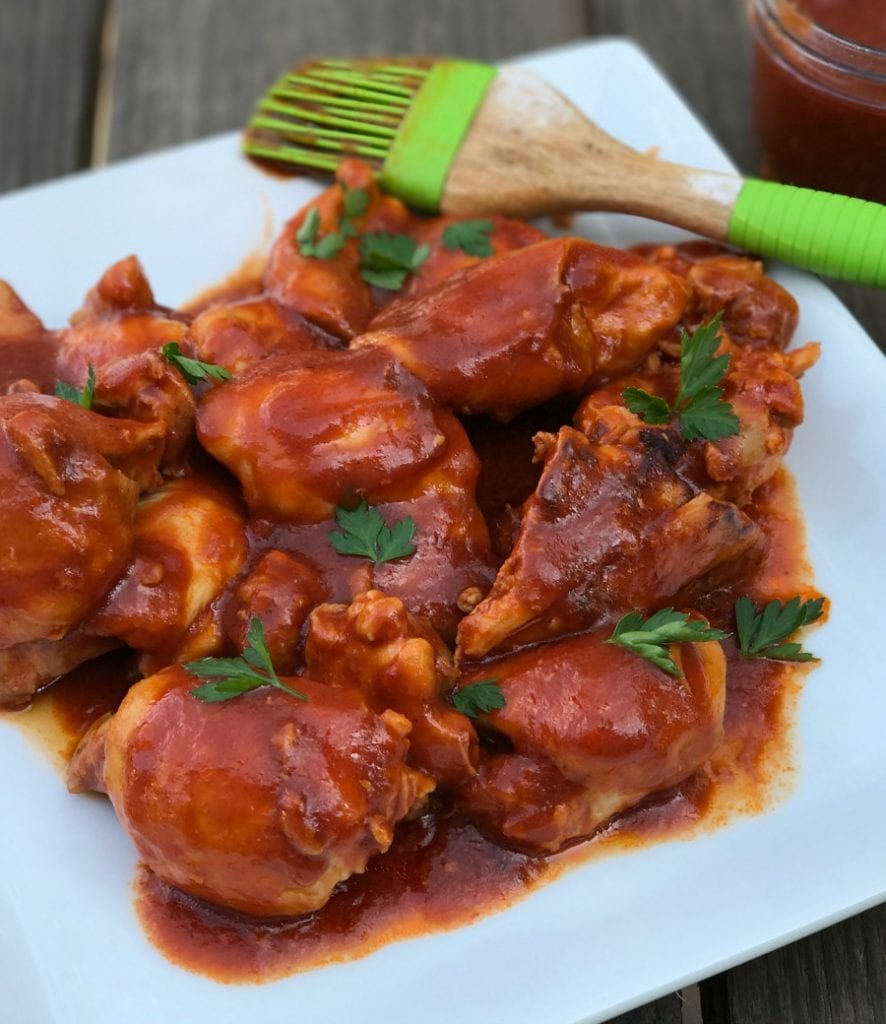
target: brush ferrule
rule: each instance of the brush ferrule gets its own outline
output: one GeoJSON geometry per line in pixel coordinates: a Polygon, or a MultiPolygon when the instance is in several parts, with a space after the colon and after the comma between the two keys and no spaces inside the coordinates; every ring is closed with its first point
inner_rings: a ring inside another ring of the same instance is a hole
{"type": "Polygon", "coordinates": [[[431,212],[438,212],[446,179],[466,133],[497,72],[495,68],[481,63],[462,61],[442,61],[433,66],[407,112],[391,145],[379,178],[382,188],[398,196],[413,207],[431,212]]]}

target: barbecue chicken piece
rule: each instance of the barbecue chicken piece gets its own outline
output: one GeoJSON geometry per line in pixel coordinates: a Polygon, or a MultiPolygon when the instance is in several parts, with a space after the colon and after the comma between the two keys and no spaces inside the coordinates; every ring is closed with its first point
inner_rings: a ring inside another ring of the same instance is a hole
{"type": "Polygon", "coordinates": [[[220,652],[224,637],[215,602],[244,565],[247,549],[244,518],[237,500],[220,487],[198,477],[192,476],[168,483],[142,499],[135,514],[134,547],[129,563],[102,603],[85,625],[86,632],[94,636],[120,639],[141,653],[140,668],[145,675],[173,662],[202,657],[220,652]]]}
{"type": "Polygon", "coordinates": [[[132,254],[111,265],[85,297],[82,306],[69,318],[72,325],[92,323],[115,318],[124,313],[154,312],[166,314],[170,311],[156,304],[153,291],[138,258],[132,254]]]}
{"type": "Polygon", "coordinates": [[[776,473],[791,443],[794,429],[803,421],[803,397],[798,380],[818,359],[819,347],[815,342],[785,354],[773,348],[738,347],[725,338],[717,352],[731,354],[730,365],[721,383],[724,401],[730,403],[740,423],[739,433],[714,442],[703,440],[687,443],[681,441],[676,427],[648,425],[627,409],[622,396],[626,387],[639,387],[674,404],[679,386],[679,366],[651,358],[656,367],[642,370],[597,389],[586,397],[575,414],[575,425],[597,444],[641,445],[657,432],[667,436],[666,444],[680,453],[676,471],[715,497],[745,506],[756,489],[776,473]]]}
{"type": "MultiPolygon", "coordinates": [[[[400,292],[390,294],[393,300],[411,300],[434,289],[443,281],[457,273],[476,265],[486,258],[472,253],[457,245],[453,248],[443,243],[443,237],[447,230],[464,223],[480,223],[467,218],[452,216],[439,216],[418,221],[412,232],[412,236],[419,245],[427,244],[430,249],[427,259],[421,265],[418,272],[408,276],[400,292]]],[[[487,239],[493,255],[518,249],[546,240],[547,236],[542,231],[523,221],[498,215],[493,215],[483,220],[490,225],[490,230],[482,235],[487,239]]]]}
{"type": "Polygon", "coordinates": [[[428,615],[438,630],[451,637],[458,617],[457,599],[465,587],[489,585],[491,570],[488,532],[473,495],[480,465],[460,424],[451,413],[432,404],[420,382],[382,351],[364,350],[268,359],[207,395],[198,411],[199,441],[240,479],[251,512],[291,525],[322,524],[319,550],[352,573],[362,563],[337,555],[327,540],[336,506],[352,509],[364,498],[389,525],[411,516],[416,524],[414,555],[373,567],[370,577],[329,594],[335,600],[348,600],[354,592],[375,587],[403,598],[413,612],[428,615]]]}
{"type": "Polygon", "coordinates": [[[331,517],[337,504],[352,504],[361,495],[371,504],[407,499],[427,489],[466,450],[473,456],[461,427],[451,414],[432,405],[420,383],[382,351],[317,353],[268,359],[205,396],[197,415],[199,442],[240,480],[251,512],[295,523],[319,522],[331,517]]]}
{"type": "Polygon", "coordinates": [[[319,573],[305,560],[285,551],[270,550],[265,552],[239,585],[224,614],[225,633],[239,650],[246,648],[251,621],[256,617],[262,622],[266,646],[276,670],[291,675],[299,665],[303,628],[310,612],[329,597],[319,573]]]}
{"type": "Polygon", "coordinates": [[[223,703],[202,703],[191,692],[200,682],[178,665],[141,681],[130,690],[116,714],[102,720],[85,736],[71,762],[67,783],[73,792],[91,788],[106,792],[145,863],[163,880],[197,897],[255,916],[297,915],[320,908],[327,900],[335,885],[352,874],[364,872],[369,858],[389,849],[396,824],[421,805],[434,783],[403,762],[408,748],[409,723],[395,712],[372,713],[357,692],[300,678],[285,677],[284,683],[303,694],[307,700],[265,686],[223,703]]]}
{"type": "Polygon", "coordinates": [[[167,474],[181,473],[184,469],[190,444],[193,439],[196,404],[191,389],[180,372],[164,358],[160,352],[150,350],[116,360],[107,365],[96,382],[93,405],[96,410],[110,416],[121,417],[140,422],[159,424],[164,429],[165,441],[159,464],[160,470],[167,474]]]}
{"type": "MultiPolygon", "coordinates": [[[[338,166],[337,182],[300,211],[284,227],[271,252],[263,283],[270,298],[291,314],[297,314],[344,343],[364,332],[375,313],[396,295],[414,296],[424,293],[455,272],[481,260],[458,246],[451,248],[442,243],[443,231],[460,218],[418,218],[398,199],[379,191],[372,168],[358,160],[347,159],[338,166]],[[406,279],[400,293],[366,282],[361,265],[361,236],[379,234],[408,236],[417,247],[428,245],[428,257],[406,279]],[[338,236],[343,243],[335,250],[315,255],[310,246],[338,236]],[[316,217],[316,228],[311,239],[304,237],[316,217]]],[[[491,229],[485,236],[496,254],[544,239],[543,233],[523,222],[498,216],[490,218],[491,229]]]]}
{"type": "Polygon", "coordinates": [[[325,191],[286,224],[271,251],[264,282],[268,294],[287,310],[298,314],[337,338],[346,341],[363,332],[381,303],[390,294],[381,289],[373,289],[361,276],[358,232],[410,233],[418,220],[399,199],[382,194],[375,183],[372,168],[358,161],[345,159],[337,168],[337,184],[325,191]],[[329,260],[303,254],[298,235],[309,215],[319,217],[317,240],[340,231],[345,210],[345,193],[342,183],[350,190],[363,189],[369,198],[364,213],[349,219],[354,229],[343,248],[329,260]]]}
{"type": "Polygon", "coordinates": [[[313,679],[358,689],[375,712],[390,708],[406,717],[411,723],[409,762],[433,777],[438,784],[453,785],[473,775],[478,755],[476,734],[468,718],[456,711],[443,697],[451,688],[456,674],[449,651],[430,627],[408,612],[402,601],[374,590],[358,595],[350,605],[324,604],[310,615],[306,647],[307,670],[313,679]]]}
{"type": "Polygon", "coordinates": [[[39,334],[45,330],[43,323],[26,305],[11,286],[6,282],[0,279],[0,338],[6,339],[13,338],[25,338],[39,334]]]}
{"type": "Polygon", "coordinates": [[[393,302],[374,319],[368,332],[353,341],[352,348],[382,348],[423,380],[435,401],[466,413],[485,412],[503,420],[564,392],[578,391],[591,383],[628,371],[641,362],[649,350],[681,320],[688,292],[682,280],[634,255],[575,238],[555,238],[493,257],[446,280],[434,290],[414,300],[393,302]]]}
{"type": "Polygon", "coordinates": [[[685,320],[687,326],[695,327],[722,311],[722,327],[736,344],[749,347],[769,346],[784,350],[792,336],[798,320],[798,307],[795,299],[780,284],[763,274],[763,263],[707,242],[690,242],[677,245],[637,247],[637,251],[653,262],[684,278],[691,289],[685,320]]]}
{"type": "Polygon", "coordinates": [[[718,642],[674,645],[669,650],[683,677],[675,678],[634,653],[604,643],[613,630],[611,626],[530,649],[485,664],[479,674],[495,677],[507,703],[502,709],[481,716],[480,728],[491,730],[509,740],[514,752],[484,756],[477,776],[463,787],[459,797],[466,808],[514,844],[552,853],[571,840],[589,835],[616,813],[632,806],[649,794],[676,785],[705,763],[722,739],[725,696],[725,658],[718,642]]]}
{"type": "Polygon", "coordinates": [[[312,327],[301,317],[289,311],[267,294],[209,307],[197,316],[188,329],[187,347],[200,360],[222,366],[235,375],[261,360],[272,356],[321,350],[330,346],[320,331],[312,327]]]}
{"type": "Polygon", "coordinates": [[[0,534],[4,539],[0,554],[0,646],[6,671],[0,677],[0,702],[24,699],[56,674],[58,666],[72,667],[73,640],[62,649],[46,647],[67,637],[95,606],[126,564],[133,546],[133,523],[139,490],[156,479],[156,464],[163,445],[162,431],[158,426],[105,418],[58,398],[25,392],[0,398],[0,534]]]}
{"type": "Polygon", "coordinates": [[[566,426],[556,435],[536,435],[537,455],[546,462],[537,489],[523,506],[521,524],[511,553],[499,571],[490,594],[458,625],[459,654],[477,658],[504,644],[525,643],[593,626],[597,621],[634,609],[654,609],[672,601],[686,585],[717,570],[733,575],[742,556],[750,557],[761,538],[758,528],[732,504],[716,500],[679,478],[671,466],[677,455],[662,444],[663,435],[653,434],[637,447],[592,444],[583,434],[566,426]]]}

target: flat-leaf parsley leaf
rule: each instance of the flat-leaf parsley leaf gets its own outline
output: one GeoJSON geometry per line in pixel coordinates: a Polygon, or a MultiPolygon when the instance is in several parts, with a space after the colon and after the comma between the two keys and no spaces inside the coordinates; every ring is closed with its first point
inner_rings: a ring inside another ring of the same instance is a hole
{"type": "Polygon", "coordinates": [[[455,222],[444,229],[441,240],[444,247],[453,251],[460,250],[467,254],[484,258],[492,255],[494,250],[489,236],[494,228],[493,222],[487,219],[455,222]]]}
{"type": "Polygon", "coordinates": [[[394,291],[400,290],[409,274],[416,272],[429,255],[430,245],[417,245],[414,239],[407,235],[378,232],[367,232],[360,237],[360,269],[363,280],[372,285],[394,291]]]}
{"type": "Polygon", "coordinates": [[[210,378],[219,381],[229,380],[233,374],[222,366],[189,358],[182,354],[178,342],[170,342],[163,345],[162,352],[167,361],[178,369],[189,385],[193,385],[210,378]]]}
{"type": "Polygon", "coordinates": [[[335,520],[341,532],[333,531],[329,533],[329,541],[337,553],[344,555],[369,558],[376,564],[411,555],[416,551],[413,542],[415,523],[411,517],[406,517],[390,527],[386,525],[377,509],[370,507],[364,499],[356,509],[350,511],[339,506],[335,511],[335,520]]]}
{"type": "Polygon", "coordinates": [[[690,620],[687,613],[675,611],[671,606],[657,612],[645,621],[639,612],[630,612],[621,618],[606,643],[620,646],[647,659],[676,678],[681,675],[679,668],[670,656],[667,649],[670,644],[684,642],[701,642],[718,641],[726,638],[728,634],[720,630],[709,627],[704,621],[690,620]]]}
{"type": "Polygon", "coordinates": [[[63,381],[57,381],[54,391],[55,396],[66,400],[87,410],[92,408],[96,383],[96,373],[93,365],[89,362],[87,372],[87,382],[83,388],[77,388],[63,381]]]}
{"type": "Polygon", "coordinates": [[[470,683],[452,694],[450,700],[454,707],[460,712],[470,718],[476,718],[479,714],[486,713],[504,708],[506,703],[504,695],[495,678],[489,678],[470,683]]]}
{"type": "Polygon", "coordinates": [[[794,597],[784,604],[777,600],[771,600],[761,612],[749,597],[743,596],[736,601],[735,610],[736,625],[740,650],[745,657],[793,661],[806,661],[817,660],[812,654],[802,649],[802,644],[795,642],[785,643],[788,637],[803,626],[816,621],[821,617],[824,599],[820,598],[801,602],[800,597],[794,597]]]}
{"type": "Polygon", "coordinates": [[[193,662],[184,663],[183,667],[194,676],[212,680],[190,691],[193,696],[206,703],[222,702],[263,686],[270,686],[281,690],[301,700],[308,700],[306,695],[283,684],[275,671],[266,643],[263,625],[259,618],[255,617],[250,620],[247,645],[241,657],[227,658],[206,658],[193,662]]]}
{"type": "Polygon", "coordinates": [[[718,313],[710,321],[701,325],[690,336],[685,330],[681,330],[680,386],[673,408],[662,398],[635,387],[628,388],[621,394],[628,408],[649,424],[665,424],[674,416],[678,417],[683,439],[687,441],[702,439],[713,441],[739,433],[740,424],[731,405],[723,400],[723,392],[719,385],[730,364],[731,356],[727,354],[715,356],[721,337],[719,331],[722,313],[718,313]]]}

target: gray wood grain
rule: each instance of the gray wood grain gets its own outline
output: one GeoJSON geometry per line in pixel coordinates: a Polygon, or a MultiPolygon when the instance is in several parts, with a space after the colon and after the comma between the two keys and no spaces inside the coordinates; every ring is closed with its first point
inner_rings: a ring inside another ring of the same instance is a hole
{"type": "Polygon", "coordinates": [[[432,0],[371,0],[331,3],[325,0],[190,0],[186,5],[176,0],[121,0],[110,153],[112,159],[243,125],[259,95],[281,71],[310,55],[350,55],[405,52],[448,53],[491,60],[585,35],[589,24],[581,0],[548,0],[543,5],[529,0],[453,0],[445,5],[432,0]]]}
{"type": "Polygon", "coordinates": [[[788,1021],[829,1024],[882,1024],[886,1019],[886,907],[879,907],[730,972],[724,978],[728,1024],[781,1024],[788,1021]]]}
{"type": "Polygon", "coordinates": [[[104,8],[103,0],[1,0],[0,5],[0,191],[48,179],[89,165],[92,114],[99,61],[101,27],[104,8]]]}

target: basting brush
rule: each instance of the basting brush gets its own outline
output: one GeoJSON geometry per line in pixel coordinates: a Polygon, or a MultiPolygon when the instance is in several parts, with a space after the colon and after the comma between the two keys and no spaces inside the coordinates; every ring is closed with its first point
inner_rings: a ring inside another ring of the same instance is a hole
{"type": "Polygon", "coordinates": [[[526,70],[455,60],[317,60],[280,79],[260,101],[243,140],[246,154],[281,166],[332,173],[343,156],[357,156],[375,167],[381,187],[419,210],[460,215],[499,213],[524,218],[592,209],[642,215],[812,271],[859,283],[886,287],[886,208],[878,203],[675,164],[635,151],[603,131],[549,84],[526,70]]]}

